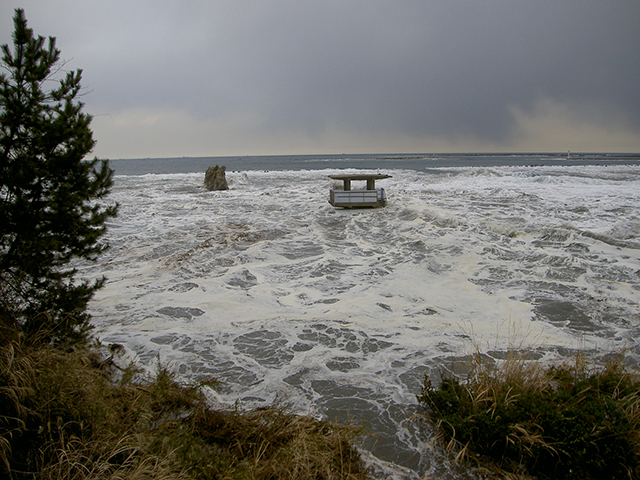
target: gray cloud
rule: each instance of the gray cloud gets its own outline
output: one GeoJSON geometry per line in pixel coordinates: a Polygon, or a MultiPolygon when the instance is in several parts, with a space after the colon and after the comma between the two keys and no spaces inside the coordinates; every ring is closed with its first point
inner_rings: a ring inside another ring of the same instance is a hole
{"type": "Polygon", "coordinates": [[[535,115],[543,101],[552,101],[569,109],[573,118],[589,118],[593,124],[612,125],[631,131],[640,127],[640,64],[636,50],[640,44],[640,3],[634,0],[595,1],[587,0],[516,2],[510,0],[401,2],[326,0],[322,2],[300,1],[133,1],[91,2],[15,1],[1,7],[0,43],[10,42],[12,8],[24,6],[30,26],[39,34],[56,36],[64,58],[73,57],[71,68],[83,67],[87,109],[94,114],[110,114],[113,118],[132,110],[180,111],[197,121],[217,122],[233,117],[253,118],[243,135],[321,137],[338,128],[354,135],[454,139],[462,137],[476,138],[480,145],[512,145],[515,132],[514,109],[525,115],[535,115]]]}

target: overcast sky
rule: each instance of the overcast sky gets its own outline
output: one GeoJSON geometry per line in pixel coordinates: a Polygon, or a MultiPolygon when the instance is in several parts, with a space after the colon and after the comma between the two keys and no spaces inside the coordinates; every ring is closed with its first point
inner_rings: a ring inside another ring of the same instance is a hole
{"type": "Polygon", "coordinates": [[[560,151],[640,152],[640,0],[302,0],[2,0],[0,7],[0,44],[11,43],[13,9],[23,7],[30,27],[39,35],[54,36],[69,69],[83,68],[85,112],[92,114],[97,156],[109,158],[325,153],[560,151]]]}

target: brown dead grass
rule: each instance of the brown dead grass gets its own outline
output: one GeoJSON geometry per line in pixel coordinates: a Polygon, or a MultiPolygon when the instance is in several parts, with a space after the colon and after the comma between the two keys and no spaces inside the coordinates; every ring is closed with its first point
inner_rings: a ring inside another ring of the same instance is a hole
{"type": "Polygon", "coordinates": [[[180,384],[168,369],[160,367],[152,377],[144,376],[132,366],[123,372],[115,369],[96,348],[70,347],[66,349],[28,346],[18,338],[11,338],[0,347],[0,476],[14,480],[158,479],[227,479],[276,480],[281,479],[356,480],[368,478],[358,453],[353,444],[356,430],[305,416],[292,415],[283,408],[273,407],[250,411],[213,409],[208,406],[202,385],[180,384]]]}

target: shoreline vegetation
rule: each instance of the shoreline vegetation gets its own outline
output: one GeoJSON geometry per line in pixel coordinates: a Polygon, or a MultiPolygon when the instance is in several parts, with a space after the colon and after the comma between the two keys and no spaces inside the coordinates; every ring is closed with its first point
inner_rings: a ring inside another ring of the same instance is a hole
{"type": "Polygon", "coordinates": [[[215,387],[215,381],[193,384],[180,383],[166,367],[159,365],[154,375],[146,375],[133,364],[122,368],[113,361],[123,347],[75,344],[54,346],[30,342],[22,335],[4,328],[0,350],[0,471],[3,477],[14,480],[55,479],[87,480],[96,478],[113,479],[333,479],[358,480],[370,478],[354,442],[358,429],[287,412],[285,408],[271,407],[248,411],[235,408],[225,410],[212,408],[207,402],[206,387],[215,387]]]}
{"type": "Polygon", "coordinates": [[[514,352],[498,365],[487,362],[481,353],[473,354],[469,372],[463,380],[453,375],[434,380],[426,376],[418,401],[426,408],[426,420],[434,424],[436,433],[432,441],[445,449],[456,461],[477,472],[483,478],[576,480],[583,479],[640,479],[640,376],[626,367],[624,354],[611,356],[606,364],[598,366],[588,363],[585,356],[578,354],[573,361],[555,365],[546,365],[527,359],[527,352],[514,352]]]}
{"type": "MultiPolygon", "coordinates": [[[[124,347],[116,344],[102,345],[96,340],[53,345],[37,336],[29,336],[2,323],[0,333],[0,476],[13,480],[166,479],[184,480],[227,479],[277,480],[281,479],[362,480],[374,478],[357,446],[363,427],[339,424],[289,412],[285,407],[271,406],[252,410],[212,407],[206,392],[218,384],[214,378],[196,383],[183,383],[168,367],[159,363],[152,375],[125,359],[124,347]]],[[[523,352],[513,353],[498,365],[486,362],[482,353],[473,354],[469,372],[463,377],[426,378],[417,400],[425,409],[425,437],[434,433],[430,444],[467,472],[463,478],[537,480],[554,479],[640,479],[640,378],[625,367],[623,354],[600,368],[588,363],[583,355],[560,365],[542,365],[523,352]]]]}

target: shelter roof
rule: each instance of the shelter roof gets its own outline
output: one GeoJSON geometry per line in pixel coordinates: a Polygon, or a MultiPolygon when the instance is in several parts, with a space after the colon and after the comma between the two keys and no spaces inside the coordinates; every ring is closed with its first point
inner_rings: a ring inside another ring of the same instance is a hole
{"type": "Polygon", "coordinates": [[[379,174],[339,174],[337,175],[329,175],[329,178],[340,180],[378,180],[382,179],[391,178],[391,175],[379,174]]]}

